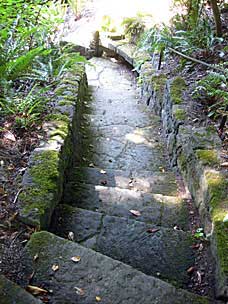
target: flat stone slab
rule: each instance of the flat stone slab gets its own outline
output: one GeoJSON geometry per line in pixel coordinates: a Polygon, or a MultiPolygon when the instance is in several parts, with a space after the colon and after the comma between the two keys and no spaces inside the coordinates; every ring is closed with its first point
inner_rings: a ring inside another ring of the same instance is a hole
{"type": "Polygon", "coordinates": [[[80,183],[84,183],[94,185],[104,185],[108,187],[117,187],[122,189],[126,189],[138,191],[142,191],[150,193],[159,193],[165,195],[175,196],[178,195],[178,192],[175,174],[172,172],[161,172],[141,171],[136,172],[132,170],[127,171],[110,169],[105,170],[100,168],[95,168],[75,167],[71,172],[70,180],[76,184],[80,183]]]}
{"type": "Polygon", "coordinates": [[[38,299],[34,298],[32,295],[27,292],[22,288],[16,284],[7,279],[2,275],[0,275],[0,303],[3,304],[41,304],[42,302],[38,299]]]}
{"type": "Polygon", "coordinates": [[[192,304],[205,304],[210,302],[206,299],[183,290],[177,289],[171,285],[151,276],[146,275],[141,272],[136,270],[131,267],[73,242],[65,240],[47,232],[41,232],[33,234],[27,246],[32,256],[39,255],[34,264],[35,272],[33,280],[33,285],[42,285],[45,289],[53,291],[49,295],[51,304],[73,304],[77,303],[84,304],[89,304],[99,302],[107,304],[149,304],[154,303],[171,304],[181,304],[185,303],[192,304]],[[80,257],[80,261],[76,263],[70,259],[75,256],[80,257]],[[57,265],[59,270],[53,271],[53,265],[57,265]]]}
{"type": "Polygon", "coordinates": [[[194,253],[191,247],[192,243],[191,234],[182,231],[149,225],[138,221],[113,216],[103,215],[100,213],[71,207],[67,205],[62,205],[57,208],[56,221],[53,226],[58,235],[66,237],[70,231],[74,233],[76,243],[79,242],[86,246],[112,258],[123,262],[149,275],[156,276],[183,287],[188,281],[189,277],[187,271],[194,263],[194,253]]]}
{"type": "Polygon", "coordinates": [[[80,184],[68,183],[65,187],[63,202],[70,205],[115,216],[118,216],[145,222],[156,225],[161,225],[165,227],[172,227],[177,226],[183,229],[187,229],[187,207],[182,199],[175,196],[166,196],[159,194],[145,193],[147,192],[126,189],[122,189],[117,187],[108,187],[100,185],[80,184]],[[136,217],[130,213],[131,209],[140,211],[141,216],[136,217]]]}

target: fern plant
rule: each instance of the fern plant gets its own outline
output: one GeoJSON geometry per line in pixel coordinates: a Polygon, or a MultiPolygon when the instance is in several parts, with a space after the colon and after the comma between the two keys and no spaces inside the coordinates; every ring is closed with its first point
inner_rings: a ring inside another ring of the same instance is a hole
{"type": "Polygon", "coordinates": [[[215,72],[211,72],[203,78],[197,82],[196,86],[192,94],[193,98],[194,98],[201,101],[204,105],[208,106],[208,116],[217,118],[216,117],[221,114],[224,113],[224,110],[228,104],[228,100],[227,81],[228,72],[227,70],[227,75],[215,72]]]}
{"type": "Polygon", "coordinates": [[[27,70],[30,68],[33,61],[35,57],[42,54],[46,54],[46,51],[42,48],[44,47],[38,47],[14,59],[7,62],[0,67],[0,75],[4,75],[2,76],[7,80],[14,80],[21,76],[27,70]]]}

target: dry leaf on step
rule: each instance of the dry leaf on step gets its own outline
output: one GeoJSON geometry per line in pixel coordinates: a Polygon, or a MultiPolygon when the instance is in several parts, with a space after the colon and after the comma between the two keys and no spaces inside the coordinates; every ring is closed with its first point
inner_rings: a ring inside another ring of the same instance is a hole
{"type": "Polygon", "coordinates": [[[151,233],[155,233],[161,229],[155,228],[150,228],[146,230],[148,231],[146,232],[151,233]]]}
{"type": "Polygon", "coordinates": [[[101,297],[97,296],[96,297],[96,302],[101,302],[101,297]]]}
{"type": "Polygon", "coordinates": [[[141,215],[140,211],[136,210],[129,210],[131,213],[132,214],[135,216],[141,216],[141,215]]]}
{"type": "Polygon", "coordinates": [[[33,295],[37,295],[46,294],[48,293],[48,291],[42,288],[40,288],[36,286],[28,285],[27,287],[27,291],[33,294],[33,295]]]}
{"type": "Polygon", "coordinates": [[[77,263],[81,260],[81,257],[79,256],[74,256],[70,259],[74,262],[77,263]]]}
{"type": "Polygon", "coordinates": [[[52,267],[52,269],[55,273],[58,269],[59,271],[59,266],[57,264],[53,264],[52,267]]]}
{"type": "Polygon", "coordinates": [[[85,292],[82,288],[76,287],[73,288],[75,289],[77,294],[81,296],[82,296],[86,293],[85,292]]]}

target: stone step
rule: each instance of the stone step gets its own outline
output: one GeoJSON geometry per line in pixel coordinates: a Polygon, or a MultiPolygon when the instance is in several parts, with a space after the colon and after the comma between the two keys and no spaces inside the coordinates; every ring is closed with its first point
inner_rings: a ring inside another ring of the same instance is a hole
{"type": "Polygon", "coordinates": [[[82,125],[83,125],[87,128],[92,128],[96,127],[105,128],[103,127],[127,126],[135,128],[145,128],[153,126],[155,128],[160,128],[160,119],[158,116],[154,115],[151,113],[147,113],[147,115],[143,115],[143,120],[140,116],[136,116],[128,115],[128,111],[122,115],[111,115],[111,112],[110,114],[110,118],[105,115],[83,114],[82,121],[82,125]]]}
{"type": "Polygon", "coordinates": [[[77,303],[84,304],[90,304],[100,302],[106,304],[149,304],[153,303],[168,304],[178,304],[182,303],[191,304],[202,304],[211,303],[207,299],[176,288],[169,284],[159,279],[146,275],[130,266],[124,264],[78,244],[58,237],[48,232],[39,232],[33,234],[27,246],[29,251],[32,256],[38,255],[38,257],[34,262],[35,271],[32,284],[37,286],[41,286],[46,289],[51,291],[48,296],[51,304],[73,304],[77,303]],[[74,262],[70,259],[76,255],[80,261],[74,262]],[[56,272],[52,269],[55,264],[56,272]]]}
{"type": "Polygon", "coordinates": [[[72,205],[81,208],[99,212],[115,216],[118,216],[136,220],[166,227],[172,227],[177,226],[184,230],[188,230],[188,213],[185,201],[178,197],[174,196],[167,196],[159,194],[147,193],[142,191],[138,191],[126,189],[122,189],[118,187],[108,187],[100,185],[76,184],[76,185],[70,183],[65,185],[63,201],[66,204],[72,205]],[[141,215],[137,217],[130,212],[130,210],[135,210],[139,211],[141,215]]]}
{"type": "Polygon", "coordinates": [[[71,173],[68,177],[68,182],[76,185],[81,183],[95,185],[101,185],[109,187],[117,187],[122,189],[126,189],[138,191],[142,191],[150,193],[159,193],[165,195],[174,196],[178,196],[178,189],[175,175],[172,171],[164,172],[139,171],[127,170],[129,171],[109,169],[106,170],[98,168],[76,167],[71,169],[71,173]]]}
{"type": "Polygon", "coordinates": [[[190,234],[185,232],[167,228],[159,227],[124,218],[105,215],[99,213],[73,207],[66,205],[60,205],[56,211],[55,220],[52,225],[52,231],[63,237],[67,237],[69,232],[73,232],[75,241],[79,242],[83,245],[112,258],[123,262],[147,274],[161,278],[180,287],[184,287],[187,283],[189,278],[187,271],[194,263],[194,253],[191,247],[192,243],[192,238],[190,234]]]}
{"type": "Polygon", "coordinates": [[[0,275],[0,303],[3,304],[40,304],[44,303],[42,302],[38,299],[35,298],[18,285],[5,278],[3,275],[0,275]]]}

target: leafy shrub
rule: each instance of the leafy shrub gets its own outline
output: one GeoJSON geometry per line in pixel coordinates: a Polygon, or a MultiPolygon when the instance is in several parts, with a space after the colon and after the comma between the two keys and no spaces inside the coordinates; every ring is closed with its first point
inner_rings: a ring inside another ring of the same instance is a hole
{"type": "Polygon", "coordinates": [[[217,117],[218,114],[223,114],[226,105],[228,105],[228,101],[227,80],[227,75],[225,75],[221,73],[213,72],[208,72],[210,73],[197,82],[196,86],[193,92],[193,98],[200,100],[203,103],[208,106],[209,111],[208,112],[208,116],[211,117],[217,117]]]}
{"type": "Polygon", "coordinates": [[[139,14],[135,17],[131,17],[125,18],[124,19],[122,22],[122,26],[124,27],[124,31],[125,35],[129,38],[130,42],[131,42],[136,44],[145,29],[145,24],[143,20],[143,16],[139,14]]]}

